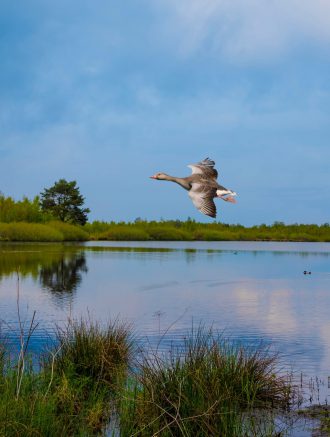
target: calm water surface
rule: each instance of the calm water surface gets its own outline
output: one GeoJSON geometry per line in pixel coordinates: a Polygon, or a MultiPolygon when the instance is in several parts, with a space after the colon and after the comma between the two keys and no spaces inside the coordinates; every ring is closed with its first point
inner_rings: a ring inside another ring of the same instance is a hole
{"type": "Polygon", "coordinates": [[[328,381],[330,374],[330,244],[322,243],[196,242],[90,242],[82,245],[42,244],[0,244],[0,315],[2,330],[12,332],[17,326],[17,271],[20,279],[20,303],[22,318],[29,321],[34,311],[39,324],[32,347],[38,348],[53,329],[55,323],[64,323],[69,315],[78,316],[90,314],[94,319],[104,321],[115,317],[132,322],[139,337],[156,341],[168,328],[168,333],[161,347],[166,348],[171,341],[179,341],[193,326],[201,322],[208,326],[212,325],[224,332],[225,336],[248,345],[258,344],[261,340],[280,352],[285,367],[303,375],[304,380],[321,378],[320,401],[330,400],[328,381]],[[311,271],[311,275],[303,275],[304,270],[311,271]]]}

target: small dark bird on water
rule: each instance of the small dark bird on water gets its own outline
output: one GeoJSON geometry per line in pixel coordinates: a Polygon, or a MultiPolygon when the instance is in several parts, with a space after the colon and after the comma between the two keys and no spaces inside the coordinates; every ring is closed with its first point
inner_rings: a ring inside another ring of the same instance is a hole
{"type": "Polygon", "coordinates": [[[164,173],[157,173],[151,177],[152,179],[172,181],[178,184],[188,191],[188,194],[196,208],[205,215],[215,218],[216,216],[216,206],[213,200],[215,198],[219,198],[227,202],[236,203],[235,197],[237,193],[218,184],[217,180],[218,174],[217,170],[214,168],[215,162],[207,158],[199,163],[188,165],[192,171],[191,175],[183,178],[170,176],[164,173]]]}
{"type": "Polygon", "coordinates": [[[306,271],[306,269],[303,273],[305,274],[303,275],[309,274],[310,276],[311,272],[312,271],[306,271]]]}

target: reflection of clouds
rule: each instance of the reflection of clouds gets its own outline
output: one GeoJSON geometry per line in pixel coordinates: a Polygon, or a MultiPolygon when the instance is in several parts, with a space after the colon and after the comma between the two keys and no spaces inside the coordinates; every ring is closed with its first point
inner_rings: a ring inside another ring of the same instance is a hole
{"type": "Polygon", "coordinates": [[[253,323],[253,325],[269,333],[283,334],[296,329],[297,325],[296,316],[292,308],[292,291],[289,287],[284,288],[282,281],[268,281],[245,281],[241,283],[237,283],[231,287],[232,305],[237,313],[237,318],[249,324],[253,323]]]}
{"type": "Polygon", "coordinates": [[[232,291],[235,302],[233,302],[239,319],[250,325],[252,324],[266,334],[274,335],[287,335],[296,331],[297,327],[297,319],[298,315],[294,313],[292,306],[292,290],[283,287],[282,283],[276,286],[276,281],[265,281],[262,283],[258,283],[251,281],[235,287],[232,291]],[[273,289],[270,293],[270,286],[273,289]]]}
{"type": "Polygon", "coordinates": [[[237,311],[241,317],[248,318],[252,318],[256,320],[260,314],[262,303],[261,305],[260,298],[260,293],[257,292],[254,287],[250,286],[253,284],[248,284],[244,283],[244,284],[236,286],[233,291],[233,295],[237,301],[237,311]]]}
{"type": "Polygon", "coordinates": [[[291,291],[286,289],[280,289],[275,291],[271,294],[270,299],[268,310],[266,314],[266,322],[265,328],[269,334],[287,334],[292,333],[296,330],[297,326],[296,316],[293,311],[291,307],[291,291]]]}

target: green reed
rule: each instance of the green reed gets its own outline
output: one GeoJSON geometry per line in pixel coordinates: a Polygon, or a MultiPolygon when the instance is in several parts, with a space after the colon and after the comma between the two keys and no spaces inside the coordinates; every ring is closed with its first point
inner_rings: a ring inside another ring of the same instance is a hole
{"type": "Polygon", "coordinates": [[[132,347],[131,333],[127,326],[117,321],[110,323],[103,327],[90,321],[69,321],[66,330],[58,330],[57,342],[45,351],[40,359],[40,368],[36,369],[31,356],[24,355],[24,373],[20,373],[22,368],[14,358],[4,343],[0,342],[0,365],[0,423],[0,436],[57,436],[98,435],[109,422],[114,406],[116,393],[122,390],[120,386],[125,381],[132,347]],[[19,393],[17,389],[17,380],[22,375],[19,393]]]}
{"type": "Polygon", "coordinates": [[[287,378],[278,375],[276,371],[277,357],[260,348],[253,350],[231,345],[210,331],[200,328],[186,339],[183,348],[179,349],[172,348],[169,354],[146,355],[139,368],[134,380],[127,385],[127,392],[122,396],[121,411],[121,431],[123,436],[135,435],[140,436],[160,435],[165,436],[205,436],[209,435],[238,436],[254,435],[254,431],[258,429],[259,435],[273,435],[274,423],[257,412],[263,410],[271,411],[288,408],[292,394],[292,387],[287,378]]]}
{"type": "MultiPolygon", "coordinates": [[[[101,325],[91,320],[82,319],[68,322],[66,327],[57,330],[56,339],[38,356],[39,368],[35,359],[24,349],[24,353],[18,352],[21,360],[17,360],[5,341],[0,341],[0,436],[85,436],[111,434],[123,436],[204,436],[245,437],[250,436],[267,437],[278,435],[276,420],[279,414],[285,414],[295,398],[291,379],[278,373],[278,357],[262,347],[254,348],[242,347],[225,340],[214,332],[201,327],[191,332],[185,339],[182,347],[173,346],[166,353],[147,349],[143,352],[136,348],[131,328],[118,320],[101,325]]],[[[27,338],[34,333],[33,322],[27,338]]]]}

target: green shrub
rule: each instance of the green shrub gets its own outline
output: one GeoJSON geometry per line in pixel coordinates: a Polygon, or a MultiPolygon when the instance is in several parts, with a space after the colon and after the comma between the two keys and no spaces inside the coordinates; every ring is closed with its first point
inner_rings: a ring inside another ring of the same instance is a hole
{"type": "Polygon", "coordinates": [[[90,234],[98,234],[103,233],[109,230],[114,224],[115,223],[110,223],[102,221],[95,221],[91,223],[86,223],[84,226],[84,230],[90,234]]]}
{"type": "Polygon", "coordinates": [[[64,238],[61,232],[49,226],[41,224],[20,222],[18,223],[0,223],[0,241],[27,241],[50,242],[63,241],[64,238]]]}
{"type": "Polygon", "coordinates": [[[128,225],[126,226],[114,226],[107,231],[98,235],[97,239],[100,240],[129,241],[144,241],[149,239],[149,234],[145,230],[133,227],[128,225]]]}
{"type": "Polygon", "coordinates": [[[88,234],[81,229],[80,227],[60,222],[50,222],[46,224],[29,223],[21,222],[15,223],[0,223],[0,241],[11,241],[50,242],[73,241],[82,241],[88,239],[88,234]]]}
{"type": "Polygon", "coordinates": [[[83,241],[88,240],[89,236],[88,235],[81,227],[66,223],[58,221],[52,221],[46,224],[48,226],[60,232],[63,236],[63,240],[66,241],[83,241]]]}
{"type": "Polygon", "coordinates": [[[146,228],[152,240],[167,241],[174,241],[191,240],[191,237],[188,232],[172,227],[151,227],[150,229],[146,228]]]}
{"type": "Polygon", "coordinates": [[[198,230],[194,232],[194,239],[200,241],[226,241],[235,240],[235,234],[231,233],[227,231],[204,230],[203,230],[198,230]]]}
{"type": "Polygon", "coordinates": [[[0,193],[0,222],[22,222],[20,221],[29,222],[43,222],[47,220],[47,215],[42,212],[40,208],[39,202],[39,198],[37,196],[32,200],[30,200],[26,197],[19,201],[15,201],[12,197],[6,197],[0,193]]]}

